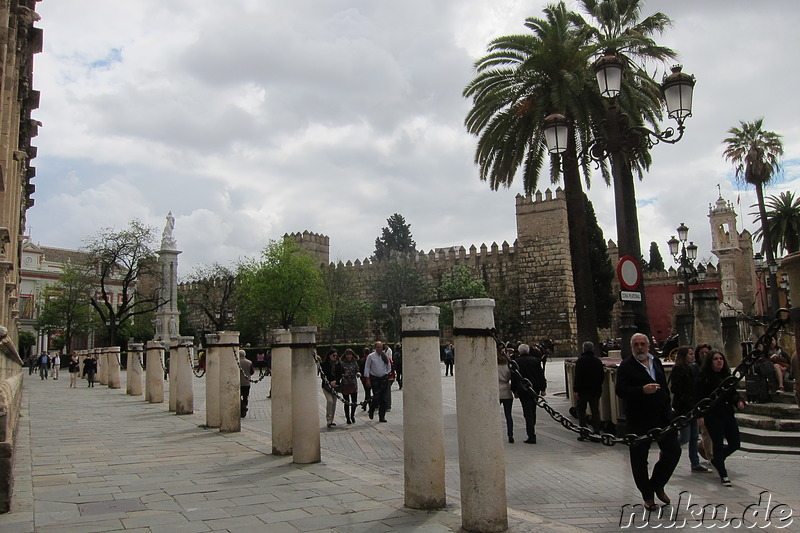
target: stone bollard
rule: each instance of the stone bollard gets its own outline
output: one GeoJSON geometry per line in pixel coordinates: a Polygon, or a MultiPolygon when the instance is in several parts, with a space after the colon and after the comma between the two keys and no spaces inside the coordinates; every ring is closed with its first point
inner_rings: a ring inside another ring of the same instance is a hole
{"type": "Polygon", "coordinates": [[[100,385],[108,385],[108,367],[107,360],[104,348],[98,347],[94,349],[95,361],[96,359],[98,367],[97,374],[97,380],[100,385]]]}
{"type": "Polygon", "coordinates": [[[146,345],[146,373],[145,400],[151,403],[164,403],[164,378],[163,359],[164,347],[159,341],[148,341],[146,345]]]}
{"type": "Polygon", "coordinates": [[[241,371],[238,362],[239,332],[231,331],[219,332],[219,342],[216,347],[218,351],[219,371],[219,398],[220,424],[219,428],[221,432],[241,432],[241,371]]]}
{"type": "Polygon", "coordinates": [[[206,426],[213,428],[220,428],[220,385],[219,350],[213,346],[219,343],[219,333],[215,333],[206,335],[206,372],[205,376],[206,390],[206,426]]]}
{"type": "Polygon", "coordinates": [[[291,386],[292,366],[291,333],[286,329],[277,329],[272,331],[276,342],[272,348],[272,363],[271,388],[272,392],[271,405],[272,455],[292,455],[292,390],[291,386]]]}
{"type": "Polygon", "coordinates": [[[174,355],[171,359],[170,368],[175,368],[176,375],[175,382],[176,394],[175,411],[177,415],[193,414],[194,397],[193,394],[193,371],[192,367],[193,363],[192,357],[193,343],[194,337],[180,337],[173,341],[173,347],[171,351],[174,355]]]}
{"type": "Polygon", "coordinates": [[[317,328],[313,326],[291,327],[292,346],[291,351],[291,386],[292,408],[292,442],[293,462],[299,464],[317,463],[321,461],[320,442],[319,395],[320,386],[317,376],[317,367],[315,359],[315,336],[317,328]]]}
{"type": "Polygon", "coordinates": [[[459,458],[462,513],[462,525],[465,530],[483,533],[505,531],[508,527],[504,448],[499,407],[499,396],[497,368],[497,350],[495,342],[487,331],[494,328],[494,300],[490,299],[453,300],[454,348],[458,361],[455,371],[459,458]]]}
{"type": "Polygon", "coordinates": [[[424,435],[425,438],[404,438],[405,506],[416,509],[436,509],[446,506],[445,481],[445,462],[442,393],[439,348],[439,308],[435,306],[417,306],[400,308],[403,336],[403,366],[405,389],[403,397],[403,435],[424,435]]]}
{"type": "Polygon", "coordinates": [[[112,389],[117,389],[121,388],[121,375],[120,352],[120,346],[114,346],[108,348],[106,352],[107,362],[108,360],[108,387],[112,389]]]}
{"type": "Polygon", "coordinates": [[[142,385],[142,376],[143,372],[142,363],[143,343],[130,343],[128,346],[128,354],[126,391],[128,395],[138,396],[142,395],[143,386],[142,385]]]}
{"type": "Polygon", "coordinates": [[[176,345],[178,341],[177,339],[173,338],[166,348],[165,357],[165,362],[168,368],[168,412],[176,412],[177,386],[176,380],[177,376],[177,369],[174,363],[177,358],[176,353],[176,345]]]}

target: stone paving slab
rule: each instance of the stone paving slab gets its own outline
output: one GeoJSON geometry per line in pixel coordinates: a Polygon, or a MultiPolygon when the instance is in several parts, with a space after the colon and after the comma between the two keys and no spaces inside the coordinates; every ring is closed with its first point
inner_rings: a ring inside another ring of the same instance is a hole
{"type": "MultiPolygon", "coordinates": [[[[293,465],[290,457],[271,456],[269,379],[252,387],[251,409],[240,433],[224,433],[204,427],[204,380],[195,378],[195,414],[179,416],[167,412],[167,404],[152,404],[106,387],[68,389],[67,382],[26,380],[15,463],[15,493],[11,512],[0,516],[0,532],[184,531],[353,532],[387,531],[441,533],[460,530],[461,522],[454,378],[442,377],[446,459],[447,507],[436,511],[414,511],[403,506],[403,392],[395,390],[388,424],[377,424],[358,408],[354,426],[342,424],[328,430],[324,426],[324,402],[320,396],[322,464],[293,465]]],[[[499,443],[506,457],[506,482],[510,532],[619,531],[624,506],[639,503],[627,460],[627,448],[582,443],[540,411],[537,427],[539,445],[524,445],[524,423],[518,403],[513,407],[517,444],[499,443]]],[[[800,462],[783,456],[737,452],[728,461],[734,488],[721,487],[715,474],[692,474],[684,457],[669,486],[673,499],[684,490],[698,504],[717,503],[740,515],[766,491],[777,501],[800,513],[800,502],[796,488],[800,462]]],[[[556,361],[546,368],[550,383],[548,401],[564,413],[570,402],[556,392],[563,391],[563,368],[556,361]]],[[[800,530],[800,516],[784,531],[800,530]]],[[[670,525],[662,519],[643,526],[670,525]]],[[[339,405],[336,421],[344,417],[339,405]]]]}

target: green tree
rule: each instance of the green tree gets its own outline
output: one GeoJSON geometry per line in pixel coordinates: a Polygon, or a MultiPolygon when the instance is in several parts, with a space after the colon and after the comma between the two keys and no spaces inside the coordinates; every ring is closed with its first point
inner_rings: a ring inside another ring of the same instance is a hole
{"type": "Polygon", "coordinates": [[[48,335],[56,333],[60,336],[67,351],[71,351],[73,338],[77,335],[87,335],[92,328],[93,311],[90,303],[91,299],[92,285],[91,279],[87,276],[85,267],[67,262],[57,282],[45,289],[40,303],[41,307],[37,318],[36,329],[48,335]]]}
{"type": "Polygon", "coordinates": [[[404,254],[407,254],[416,252],[416,244],[412,237],[410,226],[400,214],[396,213],[387,218],[387,226],[382,229],[382,233],[380,237],[376,238],[374,257],[378,260],[384,260],[404,254]]]}
{"type": "Polygon", "coordinates": [[[288,328],[293,325],[304,325],[321,322],[325,315],[325,306],[322,277],[314,259],[291,239],[286,239],[279,241],[271,240],[262,252],[260,259],[246,261],[240,264],[238,270],[239,283],[236,289],[236,299],[241,327],[244,333],[245,328],[257,336],[256,342],[264,342],[269,336],[270,329],[277,326],[288,328]]]}
{"type": "Polygon", "coordinates": [[[390,261],[385,263],[382,271],[377,277],[373,285],[373,316],[382,331],[387,333],[387,340],[393,342],[399,342],[400,324],[400,316],[399,311],[402,306],[408,306],[417,305],[429,298],[430,291],[427,282],[417,269],[409,263],[398,261],[390,261]]]}
{"type": "Polygon", "coordinates": [[[19,352],[22,359],[24,360],[31,355],[31,350],[36,344],[36,336],[29,331],[19,331],[19,352]]]}
{"type": "Polygon", "coordinates": [[[649,260],[647,264],[649,272],[662,272],[666,270],[664,262],[659,249],[657,243],[653,241],[650,245],[649,254],[649,260]]]}
{"type": "MultiPolygon", "coordinates": [[[[790,254],[800,251],[800,198],[795,198],[793,191],[784,191],[777,196],[773,195],[766,199],[766,226],[771,237],[774,257],[778,255],[779,248],[790,254]]],[[[763,232],[760,228],[755,231],[754,236],[760,242],[763,238],[763,232]]],[[[758,216],[756,220],[761,220],[758,216]]]]}
{"type": "MultiPolygon", "coordinates": [[[[780,161],[783,154],[783,145],[779,134],[763,129],[763,117],[751,122],[740,121],[740,127],[733,127],[727,132],[731,135],[723,140],[725,147],[723,156],[735,166],[735,177],[741,182],[753,185],[756,191],[759,217],[761,224],[762,250],[766,255],[768,265],[775,262],[774,247],[768,225],[763,188],[771,182],[780,169],[780,161]]],[[[775,274],[770,273],[770,292],[773,310],[777,308],[778,296],[777,278],[775,274]]]]}
{"type": "Polygon", "coordinates": [[[116,346],[120,331],[135,317],[153,312],[166,303],[159,297],[160,270],[153,246],[155,239],[155,229],[144,225],[138,220],[134,219],[126,229],[116,231],[107,227],[86,242],[86,250],[89,255],[88,273],[94,287],[100,289],[91,294],[90,301],[106,331],[108,342],[116,346]]]}
{"type": "Polygon", "coordinates": [[[598,114],[602,108],[598,91],[588,84],[595,84],[588,62],[595,49],[590,46],[591,31],[578,15],[567,10],[564,1],[544,8],[545,19],[527,18],[525,25],[532,33],[499,37],[488,45],[488,54],[476,62],[477,75],[464,89],[464,96],[472,98],[473,104],[465,120],[467,130],[478,137],[475,159],[481,180],[488,181],[494,191],[501,186],[509,187],[520,169],[526,194],[535,191],[545,156],[543,120],[554,112],[566,116],[569,127],[566,152],[551,157],[551,179],[557,180],[562,166],[567,209],[576,303],[578,337],[587,340],[597,340],[597,319],[593,291],[593,276],[588,256],[588,233],[580,174],[582,169],[587,184],[592,171],[587,158],[578,161],[579,148],[590,142],[592,117],[598,114]]]}
{"type": "Polygon", "coordinates": [[[370,316],[370,306],[366,301],[354,299],[353,295],[358,293],[355,277],[353,272],[340,263],[339,265],[329,264],[323,268],[322,274],[328,313],[327,327],[330,337],[328,342],[333,343],[337,341],[346,342],[362,338],[370,316]]]}
{"type": "Polygon", "coordinates": [[[611,319],[613,307],[616,301],[616,297],[612,290],[612,283],[615,273],[608,254],[607,244],[602,230],[597,222],[593,204],[584,193],[585,209],[587,216],[589,243],[589,259],[592,265],[593,279],[593,293],[597,314],[597,321],[598,327],[607,328],[611,326],[611,319]]]}
{"type": "Polygon", "coordinates": [[[476,298],[484,298],[488,296],[488,291],[483,281],[474,277],[473,272],[469,267],[462,265],[457,265],[442,279],[436,291],[439,299],[446,302],[438,304],[441,310],[439,320],[441,325],[452,325],[453,320],[452,309],[450,302],[455,299],[476,298]]]}
{"type": "Polygon", "coordinates": [[[224,331],[229,329],[236,314],[236,305],[235,296],[237,281],[237,274],[234,268],[215,263],[207,265],[197,265],[186,278],[187,289],[182,292],[189,316],[193,318],[192,322],[210,325],[212,331],[224,331]]]}

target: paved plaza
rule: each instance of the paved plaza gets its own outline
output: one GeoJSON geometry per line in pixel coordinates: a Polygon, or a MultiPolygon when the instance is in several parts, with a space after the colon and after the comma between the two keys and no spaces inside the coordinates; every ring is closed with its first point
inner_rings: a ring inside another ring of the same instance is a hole
{"type": "MultiPolygon", "coordinates": [[[[322,463],[294,466],[290,457],[271,456],[269,378],[252,387],[251,409],[240,433],[223,434],[203,427],[203,379],[195,379],[195,414],[179,417],[167,411],[167,404],[151,404],[118,390],[100,386],[69,389],[66,372],[58,382],[26,375],[15,463],[15,488],[12,512],[0,516],[0,532],[92,532],[115,531],[146,532],[379,532],[388,531],[441,533],[461,529],[455,388],[453,377],[442,377],[446,456],[447,507],[437,511],[418,511],[403,507],[403,392],[393,388],[393,407],[386,424],[378,424],[359,409],[356,424],[347,426],[339,404],[336,428],[324,428],[324,403],[320,394],[322,463]]],[[[577,442],[576,437],[539,411],[538,444],[526,445],[521,407],[517,401],[514,406],[516,443],[497,442],[505,455],[509,532],[617,531],[627,529],[701,530],[713,526],[734,529],[738,519],[750,512],[766,531],[800,531],[799,457],[738,452],[727,461],[733,488],[722,487],[715,473],[691,473],[685,452],[668,488],[674,504],[643,521],[640,498],[632,482],[625,447],[577,442]],[[717,505],[717,518],[698,521],[706,504],[717,505]],[[771,525],[752,511],[770,506],[771,525]]],[[[556,360],[547,365],[549,403],[564,413],[567,409],[562,361],[556,360]]]]}

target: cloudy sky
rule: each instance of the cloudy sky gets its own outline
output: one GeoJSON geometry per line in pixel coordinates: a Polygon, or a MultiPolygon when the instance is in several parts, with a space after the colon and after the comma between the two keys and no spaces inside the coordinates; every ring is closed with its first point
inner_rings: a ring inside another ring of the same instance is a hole
{"type": "MultiPolygon", "coordinates": [[[[41,121],[34,206],[27,214],[32,240],[46,246],[77,248],[104,227],[122,228],[135,217],[161,230],[168,210],[173,212],[183,274],[194,265],[216,261],[226,264],[257,255],[269,239],[305,229],[330,236],[332,261],[368,257],[387,218],[396,211],[405,217],[420,249],[515,240],[514,196],[523,190],[520,179],[509,190],[493,191],[479,179],[473,160],[476,139],[467,134],[462,122],[470,104],[460,93],[474,75],[473,64],[494,36],[524,32],[524,18],[539,15],[546,2],[506,0],[227,0],[45,0],[37,5],[45,40],[44,52],[35,57],[34,85],[41,93],[41,104],[33,117],[41,121]]],[[[636,188],[644,252],[654,240],[668,261],[667,241],[681,221],[686,223],[703,259],[711,257],[708,207],[721,195],[739,206],[739,223],[752,230],[754,191],[737,188],[731,165],[722,159],[722,140],[731,126],[763,116],[766,128],[783,134],[786,154],[784,176],[768,193],[797,189],[800,178],[800,72],[795,55],[800,51],[800,1],[705,0],[701,2],[653,0],[645,4],[644,14],[660,10],[672,17],[675,25],[660,40],[678,51],[685,71],[697,76],[694,110],[682,142],[654,148],[652,171],[636,188]]],[[[612,192],[598,176],[589,192],[606,238],[616,240],[612,192]]],[[[540,188],[552,187],[545,175],[540,188]]]]}

